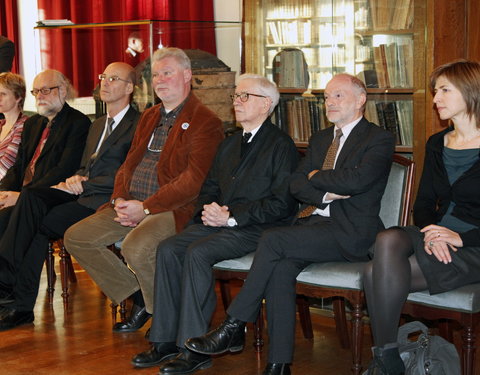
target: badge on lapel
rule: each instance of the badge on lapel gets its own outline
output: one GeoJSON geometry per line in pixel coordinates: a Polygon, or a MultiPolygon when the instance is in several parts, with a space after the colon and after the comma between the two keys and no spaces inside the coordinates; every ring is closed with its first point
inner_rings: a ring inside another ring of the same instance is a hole
{"type": "Polygon", "coordinates": [[[189,123],[185,122],[183,123],[182,123],[181,127],[183,130],[187,130],[190,125],[189,123]]]}

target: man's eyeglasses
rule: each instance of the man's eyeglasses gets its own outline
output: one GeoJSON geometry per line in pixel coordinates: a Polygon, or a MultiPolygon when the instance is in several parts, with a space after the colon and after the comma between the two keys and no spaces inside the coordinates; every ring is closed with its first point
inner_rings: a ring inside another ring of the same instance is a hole
{"type": "Polygon", "coordinates": [[[249,98],[249,96],[253,96],[257,97],[266,98],[266,96],[250,93],[243,92],[243,93],[238,94],[236,93],[230,96],[233,102],[238,98],[239,98],[241,102],[247,102],[249,98]]]}
{"type": "Polygon", "coordinates": [[[59,86],[55,86],[53,87],[37,89],[34,89],[30,91],[33,96],[35,97],[40,93],[43,95],[49,95],[52,90],[61,87],[59,86]]]}
{"type": "Polygon", "coordinates": [[[119,78],[121,77],[115,76],[109,76],[108,78],[106,74],[99,74],[98,77],[99,80],[102,81],[107,80],[111,83],[115,81],[122,81],[127,83],[131,83],[131,81],[126,80],[119,78]]]}

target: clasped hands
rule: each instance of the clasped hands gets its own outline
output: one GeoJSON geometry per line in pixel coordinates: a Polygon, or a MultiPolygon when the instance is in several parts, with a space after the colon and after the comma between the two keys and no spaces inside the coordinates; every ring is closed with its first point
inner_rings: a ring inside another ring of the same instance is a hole
{"type": "Polygon", "coordinates": [[[203,209],[201,219],[204,225],[207,226],[218,227],[222,227],[227,225],[227,221],[230,216],[230,212],[227,206],[221,206],[215,202],[203,206],[203,209]]]}
{"type": "Polygon", "coordinates": [[[431,224],[420,230],[425,234],[424,239],[424,250],[430,255],[434,255],[438,261],[448,264],[452,261],[450,250],[456,252],[458,248],[463,246],[463,242],[459,234],[445,227],[431,224]]]}
{"type": "Polygon", "coordinates": [[[135,227],[147,216],[144,211],[144,207],[142,202],[137,200],[126,200],[122,198],[115,198],[115,204],[114,209],[117,215],[117,217],[113,220],[123,225],[121,226],[135,227]]]}

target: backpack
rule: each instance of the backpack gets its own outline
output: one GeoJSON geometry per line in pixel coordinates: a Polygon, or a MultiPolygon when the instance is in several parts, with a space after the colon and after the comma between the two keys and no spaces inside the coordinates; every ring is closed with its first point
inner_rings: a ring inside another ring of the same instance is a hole
{"type": "Polygon", "coordinates": [[[441,337],[428,334],[428,328],[421,322],[415,321],[406,324],[400,327],[398,333],[398,342],[400,355],[405,364],[405,375],[426,375],[430,374],[437,375],[460,375],[461,373],[459,356],[454,345],[441,337]],[[416,341],[410,341],[407,336],[416,332],[421,332],[416,341]]]}

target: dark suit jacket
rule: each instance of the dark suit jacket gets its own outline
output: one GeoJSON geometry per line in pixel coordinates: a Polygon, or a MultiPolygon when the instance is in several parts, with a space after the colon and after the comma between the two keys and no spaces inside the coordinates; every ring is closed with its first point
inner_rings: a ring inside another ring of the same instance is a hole
{"type": "MultiPolygon", "coordinates": [[[[448,132],[452,131],[454,127],[450,127],[431,136],[426,145],[426,149],[424,167],[414,208],[414,223],[421,228],[431,224],[437,224],[446,213],[451,202],[455,203],[452,215],[463,221],[480,227],[480,196],[478,192],[480,184],[480,160],[464,173],[451,185],[449,181],[443,159],[444,137],[448,132]]],[[[464,246],[480,246],[480,229],[476,228],[459,234],[462,239],[464,246]]]]}
{"type": "Polygon", "coordinates": [[[289,192],[289,180],[298,163],[298,153],[292,139],[267,119],[256,134],[247,153],[241,159],[240,154],[242,131],[238,132],[224,140],[220,146],[206,180],[201,189],[196,209],[195,222],[201,222],[200,217],[203,205],[215,202],[221,205],[227,205],[240,228],[250,225],[259,225],[264,228],[290,223],[295,211],[296,202],[289,192]]]}
{"type": "Polygon", "coordinates": [[[91,157],[96,149],[104,130],[107,116],[102,116],[93,123],[88,134],[86,144],[81,163],[80,168],[75,174],[84,176],[88,176],[88,180],[82,183],[84,191],[79,197],[77,201],[78,203],[95,210],[101,205],[108,202],[113,190],[115,175],[119,167],[124,161],[129,150],[138,119],[141,115],[131,106],[109,137],[103,142],[93,162],[91,162],[91,157]]]}
{"type": "MultiPolygon", "coordinates": [[[[48,187],[58,183],[73,175],[79,166],[90,124],[89,118],[66,103],[54,119],[50,134],[36,163],[34,176],[28,187],[48,187]]],[[[49,120],[45,117],[37,114],[31,117],[25,122],[20,145],[15,164],[9,169],[4,177],[0,182],[0,191],[21,191],[26,169],[33,156],[42,133],[49,120]]]]}
{"type": "MultiPolygon", "coordinates": [[[[221,121],[215,114],[202,104],[192,92],[186,101],[169,134],[157,164],[157,176],[159,187],[156,193],[147,198],[144,202],[144,206],[149,209],[152,214],[169,211],[173,211],[176,225],[176,230],[180,232],[191,217],[194,209],[194,204],[201,186],[210,167],[218,145],[223,138],[224,133],[221,121]]],[[[134,199],[129,193],[130,189],[131,179],[136,168],[144,156],[151,136],[160,119],[160,104],[143,112],[137,126],[130,150],[124,163],[119,169],[115,178],[115,185],[112,198],[134,199]]]]}
{"type": "Polygon", "coordinates": [[[15,55],[15,50],[14,43],[5,37],[0,35],[0,73],[10,71],[12,67],[12,63],[15,55]]]}
{"type": "Polygon", "coordinates": [[[302,202],[323,208],[327,205],[322,203],[323,196],[328,192],[352,196],[347,199],[334,200],[330,205],[330,213],[334,226],[333,234],[342,246],[340,250],[345,257],[351,261],[366,260],[368,249],[374,241],[377,232],[385,228],[379,216],[381,198],[385,188],[391,166],[395,143],[392,133],[386,131],[362,118],[349,135],[338,156],[334,170],[321,170],[328,149],[333,139],[333,126],[319,132],[312,136],[305,157],[292,177],[291,191],[296,198],[302,202]],[[308,173],[315,169],[320,170],[309,181],[308,173]]]}

